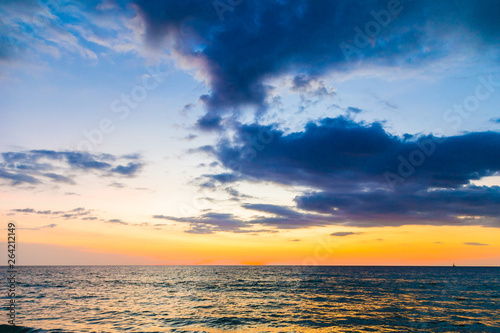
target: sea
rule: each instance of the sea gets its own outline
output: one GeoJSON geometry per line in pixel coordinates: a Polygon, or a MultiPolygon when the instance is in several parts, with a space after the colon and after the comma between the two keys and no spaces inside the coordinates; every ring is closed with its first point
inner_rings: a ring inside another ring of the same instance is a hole
{"type": "Polygon", "coordinates": [[[16,328],[7,324],[7,282],[5,278],[6,267],[0,269],[4,278],[0,289],[4,312],[0,332],[205,332],[211,333],[232,332],[442,332],[500,332],[500,267],[395,267],[265,266],[31,266],[17,268],[16,301],[16,328]]]}

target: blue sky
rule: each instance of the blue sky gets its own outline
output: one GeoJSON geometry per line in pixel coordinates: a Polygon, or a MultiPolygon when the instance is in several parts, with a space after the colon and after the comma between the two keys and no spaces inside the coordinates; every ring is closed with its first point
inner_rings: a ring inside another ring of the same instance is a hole
{"type": "Polygon", "coordinates": [[[499,227],[500,195],[498,176],[500,168],[500,93],[498,3],[461,1],[303,1],[90,1],[23,0],[0,3],[0,124],[0,185],[14,196],[2,205],[5,214],[29,216],[43,210],[64,211],[84,206],[98,222],[127,221],[124,225],[157,222],[173,225],[184,233],[207,235],[226,233],[269,233],[328,226],[387,227],[407,225],[499,227]],[[41,198],[43,192],[54,199],[52,204],[41,198]],[[30,208],[33,212],[14,211],[30,208]]]}

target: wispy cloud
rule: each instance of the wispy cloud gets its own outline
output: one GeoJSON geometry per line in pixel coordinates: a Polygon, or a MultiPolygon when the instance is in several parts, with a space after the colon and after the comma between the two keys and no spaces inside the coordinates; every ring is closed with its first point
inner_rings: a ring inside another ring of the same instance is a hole
{"type": "Polygon", "coordinates": [[[106,223],[118,224],[123,225],[129,225],[129,223],[125,222],[120,219],[109,219],[111,220],[107,220],[106,223]]]}
{"type": "Polygon", "coordinates": [[[115,54],[132,53],[141,54],[141,49],[140,23],[137,16],[134,20],[134,13],[127,9],[125,4],[109,6],[88,2],[81,1],[71,3],[63,1],[22,1],[14,2],[9,1],[0,3],[0,13],[2,20],[0,31],[2,35],[1,44],[0,61],[4,60],[20,62],[25,61],[37,61],[42,63],[42,59],[58,59],[63,56],[94,61],[111,53],[115,54]]]}
{"type": "Polygon", "coordinates": [[[17,229],[24,230],[33,230],[50,229],[54,228],[58,225],[56,224],[51,224],[47,225],[38,227],[17,227],[17,229]]]}
{"type": "Polygon", "coordinates": [[[254,223],[241,220],[233,214],[221,213],[217,213],[209,212],[211,213],[206,213],[198,217],[177,217],[161,215],[153,215],[153,218],[185,223],[189,223],[189,229],[185,231],[186,233],[201,234],[212,234],[216,232],[248,233],[275,232],[275,231],[267,229],[252,229],[254,223]]]}
{"type": "Polygon", "coordinates": [[[32,208],[12,209],[11,211],[15,213],[33,214],[42,215],[54,219],[61,219],[59,218],[68,219],[89,219],[89,215],[93,214],[93,210],[89,210],[82,207],[79,207],[74,209],[65,211],[40,210],[36,210],[32,208]]]}
{"type": "MultiPolygon", "coordinates": [[[[69,220],[92,221],[103,223],[107,223],[116,225],[134,227],[155,229],[156,230],[160,230],[170,224],[166,223],[153,223],[149,222],[133,223],[124,221],[120,219],[103,219],[93,210],[82,207],[78,207],[73,209],[63,211],[61,210],[39,210],[31,208],[16,208],[10,210],[9,216],[14,216],[17,214],[28,214],[41,215],[41,217],[57,220],[69,220]]],[[[56,224],[50,224],[42,227],[30,228],[24,228],[27,230],[37,230],[45,228],[52,228],[58,225],[56,224]]]]}
{"type": "Polygon", "coordinates": [[[111,168],[111,172],[117,173],[123,175],[130,176],[134,176],[140,169],[143,165],[142,163],[135,163],[129,162],[126,166],[120,165],[112,169],[111,168]]]}
{"type": "MultiPolygon", "coordinates": [[[[40,217],[56,220],[69,220],[92,221],[117,225],[135,227],[151,228],[154,229],[159,230],[168,225],[170,225],[165,223],[157,223],[145,222],[137,223],[127,222],[117,218],[109,219],[105,219],[99,216],[95,210],[87,209],[83,207],[79,207],[69,210],[39,210],[31,208],[18,208],[10,210],[9,216],[14,216],[17,214],[27,214],[40,215],[40,217]]],[[[46,228],[57,225],[53,224],[46,226],[37,228],[37,230],[41,228],[46,228]]],[[[29,229],[36,230],[31,228],[29,229]]]]}
{"type": "Polygon", "coordinates": [[[329,235],[339,237],[344,237],[352,235],[357,235],[364,234],[361,232],[335,232],[329,235]]]}
{"type": "Polygon", "coordinates": [[[14,185],[27,184],[34,185],[38,185],[50,183],[64,183],[72,185],[76,184],[76,179],[79,173],[92,172],[101,177],[120,176],[135,177],[144,165],[139,155],[116,156],[109,154],[92,154],[84,152],[74,151],[30,150],[31,151],[11,152],[5,152],[0,154],[0,179],[9,180],[7,184],[14,185]],[[132,158],[137,161],[123,163],[132,158]]]}

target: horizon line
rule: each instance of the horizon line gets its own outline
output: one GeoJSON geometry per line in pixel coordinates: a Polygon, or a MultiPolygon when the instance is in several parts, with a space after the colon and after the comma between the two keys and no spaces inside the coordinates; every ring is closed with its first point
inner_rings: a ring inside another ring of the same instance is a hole
{"type": "MultiPolygon", "coordinates": [[[[167,266],[212,266],[245,267],[434,267],[465,268],[484,268],[488,267],[495,268],[500,268],[500,265],[497,266],[493,265],[455,265],[457,266],[449,265],[304,265],[296,264],[298,265],[290,264],[264,264],[260,265],[248,264],[139,264],[141,265],[133,264],[83,264],[79,265],[65,264],[57,264],[55,265],[16,265],[15,268],[24,267],[59,267],[63,266],[68,267],[80,267],[84,266],[93,267],[134,267],[167,266]]],[[[9,268],[9,265],[0,265],[1,268],[9,268]]]]}

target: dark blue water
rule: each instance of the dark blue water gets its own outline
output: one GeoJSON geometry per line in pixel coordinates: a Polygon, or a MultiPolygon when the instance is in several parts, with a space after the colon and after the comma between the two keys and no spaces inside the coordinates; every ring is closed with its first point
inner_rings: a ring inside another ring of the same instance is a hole
{"type": "MultiPolygon", "coordinates": [[[[290,266],[185,266],[57,267],[19,267],[17,291],[17,324],[33,328],[37,332],[299,332],[500,332],[500,268],[432,267],[318,267],[290,266]]],[[[6,282],[2,286],[2,301],[7,305],[6,282]]],[[[0,332],[8,332],[8,326],[0,326],[0,332]]]]}

